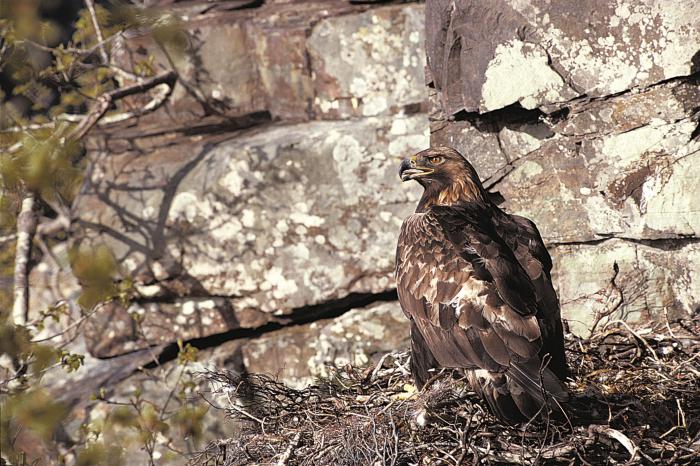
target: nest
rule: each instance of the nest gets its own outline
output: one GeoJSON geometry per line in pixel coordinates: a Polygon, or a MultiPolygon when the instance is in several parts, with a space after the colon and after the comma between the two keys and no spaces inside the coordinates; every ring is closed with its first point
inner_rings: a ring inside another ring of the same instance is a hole
{"type": "Polygon", "coordinates": [[[587,339],[567,336],[567,353],[573,379],[567,383],[573,398],[565,407],[566,416],[544,414],[530,422],[513,426],[504,424],[488,412],[484,404],[470,389],[459,373],[446,371],[434,377],[425,389],[412,395],[406,389],[411,385],[407,353],[386,354],[375,366],[333,368],[330,376],[302,390],[292,389],[266,376],[211,372],[204,374],[227,400],[225,411],[240,431],[232,438],[213,442],[192,458],[192,464],[215,465],[244,465],[255,464],[300,465],[582,464],[700,464],[700,324],[690,321],[679,321],[660,329],[642,328],[633,329],[619,321],[587,339]]]}

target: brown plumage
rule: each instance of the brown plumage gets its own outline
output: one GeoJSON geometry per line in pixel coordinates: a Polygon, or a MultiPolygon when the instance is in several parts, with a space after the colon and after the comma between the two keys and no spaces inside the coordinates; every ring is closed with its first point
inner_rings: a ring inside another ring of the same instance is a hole
{"type": "Polygon", "coordinates": [[[430,376],[430,369],[441,367],[464,368],[473,388],[487,401],[493,412],[506,421],[514,422],[531,418],[547,404],[551,406],[568,398],[567,392],[561,381],[567,376],[559,303],[551,282],[551,259],[533,222],[525,218],[505,213],[491,202],[473,167],[454,149],[439,146],[419,153],[403,161],[400,170],[402,181],[417,180],[425,189],[415,213],[407,218],[402,225],[397,249],[396,276],[399,299],[404,312],[411,322],[412,356],[410,369],[420,389],[430,376]]]}

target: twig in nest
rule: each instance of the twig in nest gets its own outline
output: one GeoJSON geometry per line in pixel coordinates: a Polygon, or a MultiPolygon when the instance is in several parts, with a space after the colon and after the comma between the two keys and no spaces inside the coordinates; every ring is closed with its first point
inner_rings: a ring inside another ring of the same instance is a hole
{"type": "Polygon", "coordinates": [[[603,434],[617,441],[629,452],[630,456],[630,461],[634,460],[637,455],[637,448],[635,444],[623,433],[615,429],[610,428],[606,426],[598,425],[592,425],[589,427],[589,431],[594,433],[603,434]]]}
{"type": "Polygon", "coordinates": [[[229,402],[229,408],[241,414],[242,414],[248,418],[253,420],[260,424],[261,428],[264,433],[264,421],[256,417],[249,413],[245,410],[236,405],[235,401],[231,399],[230,394],[226,391],[226,396],[229,402]]]}
{"type": "Polygon", "coordinates": [[[372,372],[370,378],[369,377],[370,382],[375,380],[380,369],[382,368],[385,361],[388,357],[392,355],[392,353],[385,353],[379,361],[372,372]]]}
{"type": "Polygon", "coordinates": [[[286,466],[294,450],[298,444],[301,437],[301,431],[298,431],[290,443],[288,447],[277,463],[277,466],[286,466]]]}
{"type": "Polygon", "coordinates": [[[616,281],[619,274],[619,266],[616,261],[613,264],[613,275],[610,281],[610,285],[614,291],[618,292],[618,301],[609,309],[600,311],[596,311],[594,320],[591,326],[589,334],[589,340],[595,333],[598,326],[603,319],[612,315],[621,307],[624,302],[624,295],[623,291],[619,286],[616,281]]]}
{"type": "Polygon", "coordinates": [[[654,350],[645,339],[641,336],[634,330],[625,322],[621,320],[616,320],[608,322],[603,329],[604,330],[609,326],[618,324],[623,326],[635,339],[637,341],[643,344],[653,357],[655,361],[659,362],[659,358],[654,350]]]}

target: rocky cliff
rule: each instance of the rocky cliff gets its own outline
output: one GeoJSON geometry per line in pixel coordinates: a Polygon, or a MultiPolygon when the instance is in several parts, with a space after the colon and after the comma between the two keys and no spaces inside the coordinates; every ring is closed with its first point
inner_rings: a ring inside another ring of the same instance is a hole
{"type": "Polygon", "coordinates": [[[700,149],[698,111],[700,104],[700,6],[697,2],[631,1],[565,3],[502,1],[488,2],[431,0],[426,5],[426,47],[431,98],[431,144],[449,144],[461,149],[478,169],[487,186],[505,197],[504,208],[535,220],[550,247],[563,314],[574,331],[582,333],[603,313],[630,321],[671,318],[700,310],[700,149]]]}
{"type": "MultiPolygon", "coordinates": [[[[117,56],[125,64],[147,62],[155,69],[176,67],[181,78],[166,107],[130,126],[105,129],[90,141],[92,169],[74,208],[73,243],[78,246],[109,245],[126,276],[135,276],[137,295],[129,307],[112,303],[87,322],[86,349],[97,358],[123,358],[153,346],[166,362],[176,340],[191,341],[209,360],[240,370],[272,373],[298,386],[323,373],[324,364],[364,363],[384,352],[406,346],[407,329],[396,300],[392,275],[395,243],[401,221],[415,206],[421,188],[398,182],[398,158],[433,144],[450,144],[461,151],[474,163],[488,188],[503,199],[502,208],[534,219],[550,247],[563,313],[573,331],[584,333],[603,313],[616,320],[665,319],[699,311],[700,298],[700,145],[697,115],[700,104],[700,8],[695,1],[597,2],[442,1],[415,2],[277,1],[258,2],[178,2],[172,7],[182,16],[190,45],[185,53],[168,53],[145,37],[129,36],[117,56]]],[[[55,297],[51,266],[36,269],[34,281],[45,280],[47,290],[33,290],[46,303],[55,297]]]]}
{"type": "MultiPolygon", "coordinates": [[[[399,158],[429,146],[429,129],[425,88],[424,5],[417,2],[357,2],[341,1],[177,2],[171,7],[181,16],[189,47],[184,51],[165,50],[148,36],[131,32],[112,54],[126,69],[147,64],[154,70],[176,68],[180,81],[164,108],[130,125],[106,128],[90,140],[91,171],[74,206],[72,245],[88,249],[105,243],[115,255],[123,276],[135,278],[136,295],[128,307],[114,302],[97,311],[85,324],[86,349],[97,358],[118,358],[138,354],[155,345],[165,361],[179,339],[203,349],[216,347],[227,341],[228,366],[236,369],[276,374],[289,383],[303,385],[324,372],[325,364],[363,363],[407,344],[408,331],[394,294],[393,273],[396,238],[402,219],[412,211],[420,194],[419,187],[400,183],[397,172],[399,158]]],[[[147,101],[134,98],[130,103],[135,107],[147,101]]],[[[208,352],[203,359],[222,361],[208,352]]]]}

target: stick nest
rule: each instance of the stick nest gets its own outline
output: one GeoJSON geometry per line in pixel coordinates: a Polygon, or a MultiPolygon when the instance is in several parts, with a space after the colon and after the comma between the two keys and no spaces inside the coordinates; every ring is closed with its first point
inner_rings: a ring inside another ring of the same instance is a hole
{"type": "Polygon", "coordinates": [[[303,465],[584,464],[700,464],[700,322],[678,321],[661,329],[631,328],[619,321],[586,339],[567,336],[567,354],[572,376],[568,384],[572,397],[565,407],[566,416],[546,413],[528,423],[514,426],[503,424],[486,410],[485,405],[469,388],[459,371],[444,371],[434,377],[422,392],[411,395],[407,353],[388,353],[375,366],[330,368],[330,376],[302,390],[292,389],[264,375],[236,375],[222,371],[203,374],[212,384],[214,394],[238,429],[235,437],[213,442],[191,459],[194,465],[248,465],[252,464],[303,465]]]}

